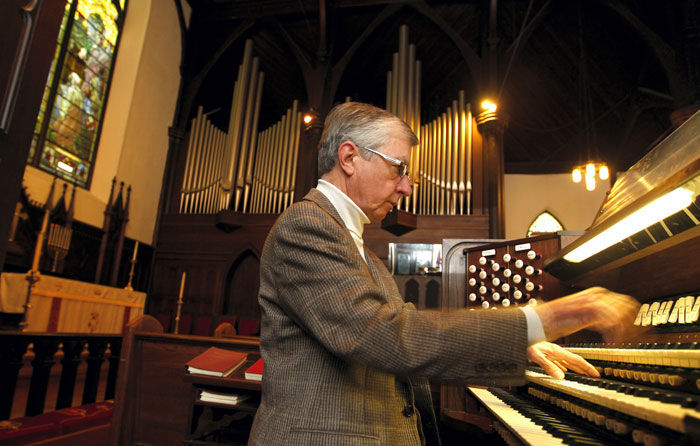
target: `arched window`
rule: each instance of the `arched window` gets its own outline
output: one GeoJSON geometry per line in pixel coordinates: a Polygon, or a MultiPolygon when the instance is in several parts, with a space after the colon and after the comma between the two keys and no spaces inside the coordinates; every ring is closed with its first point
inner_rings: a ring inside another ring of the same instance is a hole
{"type": "Polygon", "coordinates": [[[548,211],[544,211],[537,216],[531,224],[528,229],[527,235],[528,237],[534,234],[541,233],[548,233],[560,231],[564,230],[564,228],[560,221],[549,212],[548,211]]]}
{"type": "Polygon", "coordinates": [[[58,36],[57,46],[49,74],[33,136],[28,163],[82,187],[88,187],[90,181],[117,47],[125,13],[126,0],[66,0],[65,11],[58,36]]]}

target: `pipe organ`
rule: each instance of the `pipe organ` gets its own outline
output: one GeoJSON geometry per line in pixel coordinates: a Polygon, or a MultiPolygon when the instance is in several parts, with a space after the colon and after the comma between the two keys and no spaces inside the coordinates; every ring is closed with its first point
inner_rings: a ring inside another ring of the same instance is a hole
{"type": "Polygon", "coordinates": [[[647,330],[623,343],[604,343],[598,335],[586,331],[573,334],[558,341],[567,349],[582,356],[595,366],[601,376],[596,378],[570,373],[562,380],[552,379],[535,366],[526,371],[526,386],[509,388],[468,387],[465,393],[446,401],[455,407],[442,408],[444,414],[461,405],[460,419],[482,424],[481,414],[490,414],[492,428],[510,444],[661,445],[700,444],[700,270],[697,259],[700,248],[700,153],[698,149],[700,116],[699,112],[651,151],[617,180],[590,229],[582,236],[555,252],[525,249],[517,242],[512,249],[504,243],[465,249],[466,267],[459,278],[454,268],[449,269],[448,282],[466,286],[462,302],[452,302],[451,307],[474,307],[476,311],[507,311],[504,299],[526,305],[528,300],[557,297],[562,293],[597,285],[636,297],[642,304],[634,324],[647,330]],[[517,285],[513,279],[516,270],[522,276],[517,285]],[[528,273],[523,267],[527,264],[533,267],[528,273]],[[517,300],[514,289],[522,290],[517,300]],[[523,259],[519,268],[514,259],[523,259]],[[505,276],[504,266],[512,272],[505,276]]]}
{"type": "Polygon", "coordinates": [[[261,213],[279,213],[291,205],[294,199],[295,180],[301,128],[302,113],[298,109],[298,101],[295,100],[292,106],[278,122],[266,129],[260,132],[255,160],[255,171],[252,178],[251,193],[251,208],[244,207],[244,212],[261,213]]]}
{"type": "Polygon", "coordinates": [[[191,127],[180,201],[180,213],[215,213],[223,209],[230,208],[236,211],[243,210],[249,198],[252,183],[253,161],[258,135],[257,129],[264,75],[259,69],[259,59],[252,56],[252,40],[247,40],[243,57],[235,83],[229,123],[228,132],[224,132],[211,124],[200,107],[191,127]]]}
{"type": "Polygon", "coordinates": [[[417,167],[417,177],[420,187],[415,193],[418,198],[417,212],[423,214],[460,215],[470,214],[472,135],[473,128],[470,104],[465,103],[464,91],[460,91],[458,100],[452,100],[452,105],[435,120],[424,125],[421,131],[422,137],[418,148],[417,167]]]}
{"type": "Polygon", "coordinates": [[[460,91],[457,99],[452,101],[452,105],[435,120],[426,124],[421,124],[420,108],[421,104],[421,62],[415,58],[415,44],[409,44],[407,25],[401,25],[399,32],[399,51],[393,55],[392,70],[387,73],[386,109],[400,117],[408,124],[420,140],[420,145],[413,150],[410,165],[410,175],[414,182],[414,192],[410,198],[399,205],[401,209],[415,213],[426,214],[459,215],[470,214],[472,137],[473,126],[470,104],[466,103],[464,91],[460,91]]]}

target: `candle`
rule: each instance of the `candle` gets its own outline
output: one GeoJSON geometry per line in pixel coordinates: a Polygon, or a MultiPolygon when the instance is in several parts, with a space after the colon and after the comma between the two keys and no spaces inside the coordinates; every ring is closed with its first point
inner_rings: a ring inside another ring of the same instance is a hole
{"type": "Polygon", "coordinates": [[[132,258],[132,262],[134,262],[136,261],[139,244],[138,240],[137,242],[136,240],[134,247],[132,258]]]}
{"type": "Polygon", "coordinates": [[[182,273],[180,289],[179,293],[179,297],[180,301],[182,299],[185,285],[186,276],[186,272],[184,272],[182,273]]]}
{"type": "Polygon", "coordinates": [[[32,264],[32,271],[39,271],[39,263],[41,256],[43,248],[43,242],[48,223],[49,217],[49,212],[47,209],[44,214],[43,219],[41,230],[38,235],[32,264]]]}

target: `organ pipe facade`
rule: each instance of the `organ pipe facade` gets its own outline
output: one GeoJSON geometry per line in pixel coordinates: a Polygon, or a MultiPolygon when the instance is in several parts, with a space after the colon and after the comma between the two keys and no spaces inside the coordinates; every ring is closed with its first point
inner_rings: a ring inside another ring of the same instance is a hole
{"type": "Polygon", "coordinates": [[[398,205],[403,210],[421,214],[465,215],[470,213],[471,181],[472,133],[474,129],[470,104],[466,103],[464,91],[460,91],[457,99],[453,100],[451,106],[433,121],[426,124],[421,124],[420,108],[421,104],[421,62],[415,58],[415,44],[409,44],[407,25],[401,25],[399,32],[399,50],[392,57],[392,69],[387,75],[386,109],[400,117],[409,125],[420,141],[419,145],[413,149],[410,162],[410,174],[414,182],[413,193],[408,200],[404,200],[398,205]]]}
{"type": "Polygon", "coordinates": [[[227,208],[242,213],[256,212],[261,213],[280,212],[293,202],[297,159],[300,136],[301,118],[296,99],[279,122],[258,133],[258,121],[265,73],[259,72],[259,61],[252,53],[252,41],[247,40],[242,63],[239,68],[234,88],[228,131],[224,132],[213,125],[200,106],[192,122],[180,198],[180,213],[191,214],[216,213],[227,208]]]}

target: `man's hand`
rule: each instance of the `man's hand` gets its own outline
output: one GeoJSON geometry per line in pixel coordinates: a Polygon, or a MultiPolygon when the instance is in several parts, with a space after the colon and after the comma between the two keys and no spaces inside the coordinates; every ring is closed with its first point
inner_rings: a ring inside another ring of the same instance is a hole
{"type": "Polygon", "coordinates": [[[541,342],[530,346],[527,348],[527,356],[529,360],[537,364],[545,370],[547,374],[556,379],[563,379],[567,370],[572,370],[578,373],[584,374],[595,377],[601,376],[594,367],[579,355],[572,353],[558,345],[548,342],[541,342]]]}
{"type": "Polygon", "coordinates": [[[640,306],[636,300],[629,296],[613,292],[601,287],[593,287],[571,295],[550,301],[534,308],[541,320],[547,340],[551,341],[583,329],[589,329],[599,332],[606,342],[618,342],[642,331],[633,324],[640,306]]]}

